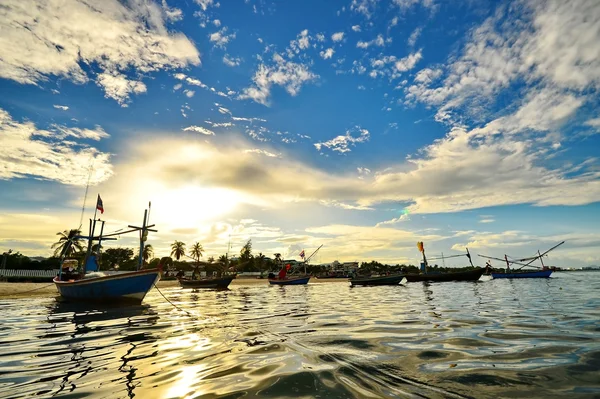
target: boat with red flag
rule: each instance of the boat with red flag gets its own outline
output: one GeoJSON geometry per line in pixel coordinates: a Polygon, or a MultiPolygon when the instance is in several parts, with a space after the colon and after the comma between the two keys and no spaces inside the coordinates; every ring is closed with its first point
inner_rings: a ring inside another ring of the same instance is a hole
{"type": "MultiPolygon", "coordinates": [[[[453,255],[442,258],[445,259],[466,256],[470,263],[472,269],[454,272],[431,272],[428,267],[428,262],[425,254],[424,243],[418,241],[417,246],[423,257],[423,261],[421,263],[421,273],[413,273],[405,274],[404,276],[408,282],[438,282],[461,281],[478,281],[486,270],[478,267],[474,268],[468,248],[466,248],[466,254],[453,255]]],[[[429,260],[437,259],[435,257],[429,260]]]]}

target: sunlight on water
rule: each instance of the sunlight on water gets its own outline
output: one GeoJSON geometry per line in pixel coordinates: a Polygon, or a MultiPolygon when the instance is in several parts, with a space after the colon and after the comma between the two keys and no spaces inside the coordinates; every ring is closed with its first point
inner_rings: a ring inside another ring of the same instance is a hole
{"type": "Polygon", "coordinates": [[[396,286],[352,287],[346,282],[312,280],[308,286],[270,287],[264,283],[236,281],[227,291],[192,291],[173,286],[161,289],[170,300],[190,314],[177,310],[153,289],[142,305],[90,310],[84,306],[56,302],[52,297],[0,301],[2,316],[0,335],[0,398],[34,397],[71,397],[206,398],[227,397],[295,398],[514,397],[598,397],[600,393],[600,298],[600,273],[562,273],[549,280],[498,280],[469,283],[408,284],[396,286]]]}

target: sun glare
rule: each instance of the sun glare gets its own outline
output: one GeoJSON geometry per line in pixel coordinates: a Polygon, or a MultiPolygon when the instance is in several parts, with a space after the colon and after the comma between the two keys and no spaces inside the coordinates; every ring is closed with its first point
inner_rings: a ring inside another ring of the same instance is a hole
{"type": "Polygon", "coordinates": [[[162,192],[152,201],[154,210],[156,208],[155,220],[160,223],[179,227],[192,225],[222,217],[233,211],[243,200],[240,194],[236,191],[222,188],[205,188],[190,186],[181,188],[168,190],[162,192]]]}

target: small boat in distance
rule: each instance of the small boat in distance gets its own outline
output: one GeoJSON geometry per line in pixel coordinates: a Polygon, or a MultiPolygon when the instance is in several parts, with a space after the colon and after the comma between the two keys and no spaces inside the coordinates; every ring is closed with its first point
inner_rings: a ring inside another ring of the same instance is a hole
{"type": "Polygon", "coordinates": [[[306,267],[307,263],[320,249],[324,245],[320,245],[308,258],[305,258],[304,250],[301,250],[300,257],[304,259],[303,263],[304,265],[304,275],[287,275],[287,272],[291,269],[291,265],[284,265],[277,276],[270,272],[268,279],[270,285],[306,285],[309,281],[311,277],[306,271],[306,267]]]}
{"type": "MultiPolygon", "coordinates": [[[[405,275],[407,282],[438,282],[461,281],[478,281],[486,270],[482,268],[476,268],[471,270],[454,272],[446,272],[432,273],[427,271],[428,265],[423,242],[418,242],[417,246],[419,250],[423,255],[423,260],[421,264],[421,273],[418,274],[412,273],[405,275]]],[[[471,260],[471,256],[467,247],[466,254],[456,255],[445,257],[445,259],[462,256],[466,256],[469,260],[471,267],[474,267],[471,260]]]]}
{"type": "Polygon", "coordinates": [[[393,285],[398,285],[402,281],[405,276],[404,274],[395,274],[391,275],[372,277],[371,276],[365,277],[356,277],[349,280],[352,286],[370,286],[393,285]]]}
{"type": "MultiPolygon", "coordinates": [[[[147,238],[148,231],[157,231],[150,228],[155,225],[147,225],[148,210],[145,210],[142,227],[129,226],[131,230],[102,236],[105,221],[96,220],[96,212],[94,216],[94,221],[90,220],[89,236],[75,236],[70,238],[63,250],[59,273],[53,280],[63,300],[69,301],[102,302],[100,303],[126,302],[141,303],[147,293],[160,279],[160,269],[141,270],[143,263],[143,257],[144,243],[147,238]],[[139,260],[137,271],[127,272],[119,272],[107,275],[99,271],[99,265],[95,254],[92,250],[94,240],[98,241],[98,252],[101,248],[101,241],[106,240],[113,240],[112,236],[126,233],[140,230],[140,245],[139,260]],[[88,248],[82,271],[78,272],[72,272],[65,270],[65,265],[69,262],[65,258],[74,240],[79,238],[88,239],[88,248]],[[101,222],[100,236],[94,236],[97,221],[101,222]]],[[[96,210],[100,209],[103,213],[101,197],[99,195],[96,210]]]]}
{"type": "Polygon", "coordinates": [[[182,288],[191,288],[195,289],[204,288],[211,288],[224,289],[228,287],[232,280],[236,278],[236,274],[222,277],[211,278],[195,279],[188,279],[182,278],[178,280],[182,288]]]}
{"type": "MultiPolygon", "coordinates": [[[[538,253],[532,257],[510,260],[509,259],[508,255],[505,254],[504,259],[482,255],[478,255],[489,260],[497,260],[506,262],[506,268],[505,272],[491,272],[492,279],[540,278],[550,278],[553,270],[545,266],[543,261],[543,257],[553,250],[565,243],[565,241],[563,241],[543,253],[538,250],[538,253]],[[532,263],[539,259],[543,267],[533,266],[532,263]],[[521,270],[525,267],[533,267],[541,270],[521,270]],[[520,269],[511,270],[511,265],[520,265],[520,269]]],[[[488,267],[492,265],[489,262],[488,267]]]]}

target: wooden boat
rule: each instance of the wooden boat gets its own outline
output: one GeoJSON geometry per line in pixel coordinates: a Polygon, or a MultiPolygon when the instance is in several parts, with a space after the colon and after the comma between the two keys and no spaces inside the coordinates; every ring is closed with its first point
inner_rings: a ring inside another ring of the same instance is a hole
{"type": "Polygon", "coordinates": [[[103,276],[93,277],[88,277],[84,276],[75,280],[71,279],[62,282],[59,276],[54,278],[54,282],[61,296],[64,300],[94,302],[115,302],[120,301],[141,303],[148,292],[160,278],[160,273],[159,269],[150,269],[131,272],[126,272],[103,276]]]}
{"type": "MultiPolygon", "coordinates": [[[[496,260],[506,262],[506,271],[498,273],[492,272],[491,274],[493,279],[505,279],[528,278],[548,278],[552,275],[553,270],[545,266],[543,261],[543,257],[553,250],[565,243],[565,241],[563,241],[543,253],[538,250],[537,255],[519,259],[509,258],[509,256],[505,254],[504,259],[482,255],[478,255],[489,260],[496,260]],[[535,267],[541,270],[528,271],[530,270],[521,270],[525,267],[535,267]],[[539,259],[541,263],[541,269],[537,266],[533,266],[532,263],[539,259]],[[511,270],[511,265],[519,265],[522,266],[518,269],[511,270]]],[[[488,260],[487,267],[491,267],[491,264],[488,260]]]]}
{"type": "MultiPolygon", "coordinates": [[[[404,275],[408,282],[438,282],[461,281],[478,281],[485,271],[485,268],[476,268],[472,270],[456,272],[440,272],[434,273],[428,272],[428,263],[425,254],[424,246],[423,242],[418,242],[417,247],[423,256],[423,260],[421,264],[421,273],[417,274],[413,273],[404,275]]],[[[466,256],[473,267],[471,256],[467,247],[466,254],[446,256],[441,259],[455,258],[454,257],[466,256]]]]}
{"type": "Polygon", "coordinates": [[[370,286],[393,285],[398,285],[405,275],[403,274],[396,274],[392,275],[373,277],[363,277],[349,279],[352,286],[370,286]]]}
{"type": "Polygon", "coordinates": [[[178,280],[182,288],[192,288],[196,289],[205,288],[213,288],[224,289],[228,287],[232,280],[236,278],[236,275],[232,275],[228,276],[220,277],[216,278],[194,279],[186,279],[182,278],[178,280]]]}
{"type": "Polygon", "coordinates": [[[142,227],[129,226],[133,230],[102,236],[104,221],[102,223],[99,236],[94,236],[96,224],[96,213],[90,223],[89,236],[81,236],[71,237],[64,248],[58,276],[53,279],[62,299],[67,301],[90,302],[134,302],[141,303],[147,293],[160,279],[160,269],[139,270],[143,267],[143,250],[148,231],[157,231],[149,228],[154,225],[147,225],[148,210],[145,210],[143,223],[142,227]],[[92,250],[94,240],[98,240],[98,249],[103,240],[115,240],[112,236],[134,231],[140,231],[140,246],[138,271],[116,273],[107,275],[98,271],[99,267],[96,257],[92,250]],[[82,270],[78,272],[71,273],[63,269],[66,262],[65,256],[68,252],[73,240],[78,238],[88,239],[88,246],[87,253],[82,270]]]}
{"type": "Polygon", "coordinates": [[[272,285],[306,285],[309,281],[311,277],[310,275],[304,275],[300,276],[295,276],[287,277],[283,279],[273,278],[269,278],[269,283],[272,285]]]}
{"type": "Polygon", "coordinates": [[[532,278],[548,278],[552,275],[552,270],[546,269],[547,270],[531,271],[521,271],[502,273],[496,273],[492,272],[491,275],[493,279],[501,279],[532,278]]]}
{"type": "Polygon", "coordinates": [[[407,282],[437,282],[460,281],[478,281],[485,271],[485,268],[478,268],[473,270],[457,272],[437,273],[409,274],[405,275],[407,282]]]}

